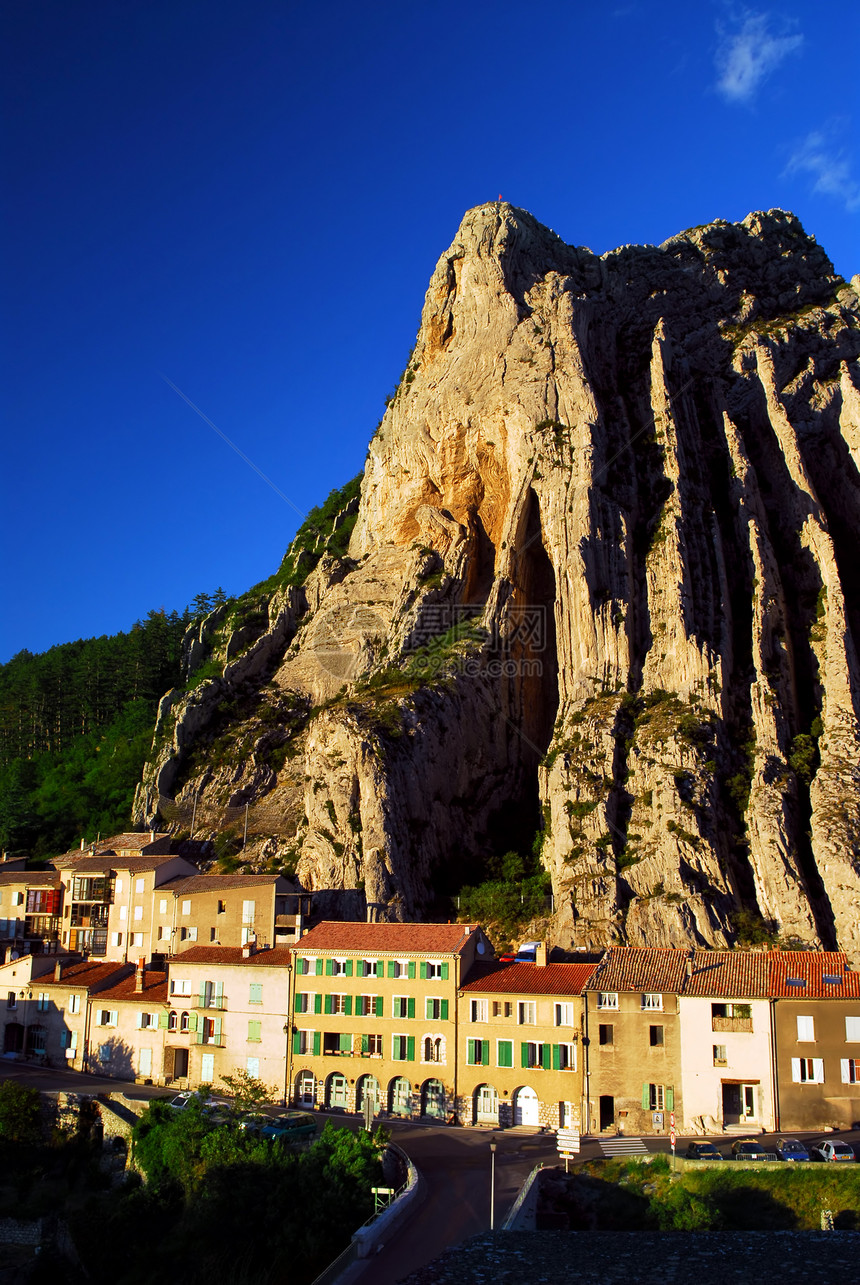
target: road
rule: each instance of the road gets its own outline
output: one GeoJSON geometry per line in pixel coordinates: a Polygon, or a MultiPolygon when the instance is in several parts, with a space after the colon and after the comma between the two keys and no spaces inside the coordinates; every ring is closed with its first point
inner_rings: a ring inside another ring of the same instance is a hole
{"type": "MultiPolygon", "coordinates": [[[[350,1285],[392,1285],[434,1259],[447,1248],[490,1228],[490,1141],[496,1142],[495,1171],[495,1226],[500,1227],[525,1179],[536,1164],[559,1164],[554,1135],[541,1135],[525,1129],[454,1128],[384,1118],[381,1122],[421,1172],[426,1184],[425,1197],[377,1255],[350,1275],[350,1285]]],[[[173,1094],[171,1090],[67,1071],[46,1070],[0,1060],[0,1079],[17,1078],[40,1090],[86,1093],[124,1092],[128,1097],[144,1099],[173,1094]]],[[[579,1163],[605,1157],[599,1138],[584,1138],[579,1163]]],[[[668,1136],[648,1136],[641,1140],[647,1153],[670,1153],[668,1136]]],[[[359,1117],[319,1111],[318,1118],[356,1129],[362,1126],[359,1117]]],[[[731,1136],[721,1135],[710,1138],[725,1155],[730,1154],[731,1136]]],[[[860,1157],[860,1130],[836,1135],[852,1144],[860,1157]]],[[[833,1135],[793,1133],[808,1146],[833,1135]]],[[[766,1141],[768,1150],[773,1150],[777,1136],[749,1133],[766,1141]]],[[[677,1155],[683,1155],[690,1137],[678,1137],[677,1155]]]]}

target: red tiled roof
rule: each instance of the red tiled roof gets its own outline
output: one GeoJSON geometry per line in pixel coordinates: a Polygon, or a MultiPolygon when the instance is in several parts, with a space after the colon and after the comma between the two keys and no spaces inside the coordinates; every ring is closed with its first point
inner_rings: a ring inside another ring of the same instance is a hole
{"type": "Polygon", "coordinates": [[[179,859],[172,854],[123,857],[109,854],[96,855],[84,854],[66,854],[62,857],[56,859],[58,866],[65,870],[71,868],[73,874],[88,873],[103,873],[112,869],[126,870],[132,873],[140,873],[158,869],[161,865],[179,859]]]}
{"type": "Polygon", "coordinates": [[[579,995],[598,965],[575,963],[550,963],[545,966],[539,966],[532,962],[516,962],[508,964],[493,963],[474,965],[461,989],[483,994],[496,993],[542,995],[579,995]]]}
{"type": "Polygon", "coordinates": [[[860,973],[850,971],[847,967],[846,955],[838,952],[775,952],[766,955],[769,965],[769,990],[771,997],[780,999],[831,998],[860,998],[860,973]],[[792,980],[805,983],[802,985],[789,985],[792,980]],[[825,981],[830,978],[842,978],[840,982],[825,981]]]}
{"type": "Polygon", "coordinates": [[[122,978],[115,984],[99,992],[99,1000],[136,1001],[151,1003],[168,1003],[167,973],[145,970],[143,981],[143,991],[139,992],[135,990],[136,978],[134,972],[122,978]]]}
{"type": "Polygon", "coordinates": [[[767,955],[760,952],[699,950],[688,956],[692,966],[692,975],[685,980],[682,994],[686,996],[737,998],[768,997],[768,974],[767,955]]]}
{"type": "Polygon", "coordinates": [[[119,962],[101,963],[88,960],[63,965],[61,979],[55,982],[53,972],[39,977],[38,982],[39,986],[76,987],[90,988],[104,984],[110,977],[118,977],[125,973],[130,973],[134,970],[132,965],[119,962]]]}
{"type": "Polygon", "coordinates": [[[301,954],[311,952],[365,952],[373,954],[457,954],[463,949],[470,933],[477,931],[478,925],[411,923],[370,923],[323,921],[310,930],[293,948],[294,953],[301,954]]]}
{"type": "Polygon", "coordinates": [[[56,870],[50,870],[23,870],[0,873],[0,885],[19,884],[34,887],[55,886],[60,887],[60,876],[56,870]]]}
{"type": "Polygon", "coordinates": [[[274,873],[260,873],[256,874],[237,874],[177,876],[160,885],[160,891],[172,891],[178,894],[224,890],[246,887],[274,885],[280,881],[286,883],[282,876],[274,873]]]}
{"type": "Polygon", "coordinates": [[[645,993],[682,993],[685,980],[685,966],[690,954],[688,950],[664,948],[610,947],[583,989],[587,991],[610,992],[638,991],[645,993]]]}
{"type": "Polygon", "coordinates": [[[97,852],[102,853],[114,852],[120,849],[136,849],[140,850],[154,844],[160,844],[171,838],[169,832],[145,832],[126,832],[112,836],[100,841],[96,845],[97,852]]]}
{"type": "Polygon", "coordinates": [[[195,946],[171,957],[171,966],[180,966],[187,963],[193,964],[263,966],[279,966],[286,967],[292,964],[291,950],[284,946],[258,950],[248,957],[243,957],[242,947],[195,946]]]}

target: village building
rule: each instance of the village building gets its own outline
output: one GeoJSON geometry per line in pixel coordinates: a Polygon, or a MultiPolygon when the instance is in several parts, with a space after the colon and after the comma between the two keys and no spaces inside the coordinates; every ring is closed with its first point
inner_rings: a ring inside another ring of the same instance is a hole
{"type": "Polygon", "coordinates": [[[459,1100],[457,1038],[462,983],[476,961],[493,957],[493,949],[479,925],[323,922],[307,933],[293,950],[294,961],[292,1032],[288,1077],[295,1103],[360,1112],[369,1097],[376,1109],[406,1117],[453,1118],[459,1100]]]}
{"type": "Polygon", "coordinates": [[[609,949],[583,987],[585,1032],[588,1054],[584,1091],[583,1132],[668,1133],[673,1112],[679,1128],[684,1126],[679,996],[684,987],[687,952],[674,949],[619,947],[609,949]]]}
{"type": "Polygon", "coordinates": [[[55,956],[43,955],[23,955],[0,968],[0,1000],[3,1022],[2,1043],[3,1055],[57,1068],[65,1066],[75,1070],[87,1069],[88,1042],[91,1020],[90,1001],[93,996],[132,971],[129,965],[82,960],[76,956],[55,956]]]}
{"type": "Polygon", "coordinates": [[[201,875],[196,873],[168,879],[153,889],[151,919],[154,954],[165,958],[177,955],[196,945],[209,945],[236,948],[253,941],[258,948],[291,945],[300,937],[311,899],[309,894],[297,893],[293,883],[274,873],[201,875]]]}
{"type": "Polygon", "coordinates": [[[681,1052],[681,1079],[685,1129],[710,1134],[726,1131],[773,1131],[775,1124],[768,955],[760,952],[698,950],[687,954],[682,994],[679,1000],[681,1052]]]}
{"type": "Polygon", "coordinates": [[[769,959],[769,990],[773,1011],[777,1095],[777,1127],[784,1132],[858,1127],[860,1123],[860,974],[851,970],[844,954],[832,952],[773,952],[769,959]]]}
{"type": "Polygon", "coordinates": [[[457,1112],[461,1124],[522,1125],[554,1129],[581,1127],[584,1067],[582,990],[597,965],[572,963],[547,963],[546,944],[537,946],[535,962],[475,963],[461,989],[457,1045],[457,1112]]]}
{"type": "Polygon", "coordinates": [[[121,974],[111,979],[105,987],[90,991],[87,1038],[85,1043],[86,1069],[95,1074],[148,1083],[164,1083],[164,1048],[168,1025],[167,976],[164,972],[147,969],[142,959],[134,969],[124,968],[121,974]]]}
{"type": "Polygon", "coordinates": [[[0,868],[0,962],[22,954],[56,953],[60,948],[60,935],[63,895],[62,883],[58,872],[53,869],[43,870],[7,869],[4,863],[0,868]]]}

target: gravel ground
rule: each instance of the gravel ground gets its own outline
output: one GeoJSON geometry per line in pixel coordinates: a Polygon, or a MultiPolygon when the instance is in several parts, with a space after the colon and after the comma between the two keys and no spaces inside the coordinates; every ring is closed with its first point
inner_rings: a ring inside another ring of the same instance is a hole
{"type": "Polygon", "coordinates": [[[408,1276],[401,1285],[462,1285],[466,1282],[491,1285],[632,1285],[644,1280],[677,1284],[714,1282],[718,1285],[782,1285],[786,1282],[815,1281],[825,1285],[856,1280],[860,1261],[860,1232],[776,1232],[677,1233],[641,1232],[505,1232],[482,1234],[452,1249],[421,1270],[408,1276]]]}

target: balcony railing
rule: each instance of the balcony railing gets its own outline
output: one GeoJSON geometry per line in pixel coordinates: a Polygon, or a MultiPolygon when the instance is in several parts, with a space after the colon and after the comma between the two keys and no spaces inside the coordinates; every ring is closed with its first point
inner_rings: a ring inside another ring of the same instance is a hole
{"type": "MultiPolygon", "coordinates": [[[[223,995],[206,995],[202,996],[198,994],[191,997],[186,996],[182,997],[183,1003],[188,1004],[190,1001],[190,1007],[194,1009],[203,1010],[225,1011],[227,1008],[227,997],[223,995]]],[[[174,996],[178,1003],[179,997],[174,996]]]]}
{"type": "Polygon", "coordinates": [[[720,1016],[714,1015],[712,1018],[712,1030],[715,1032],[753,1032],[753,1021],[752,1017],[726,1016],[720,1016]]]}

